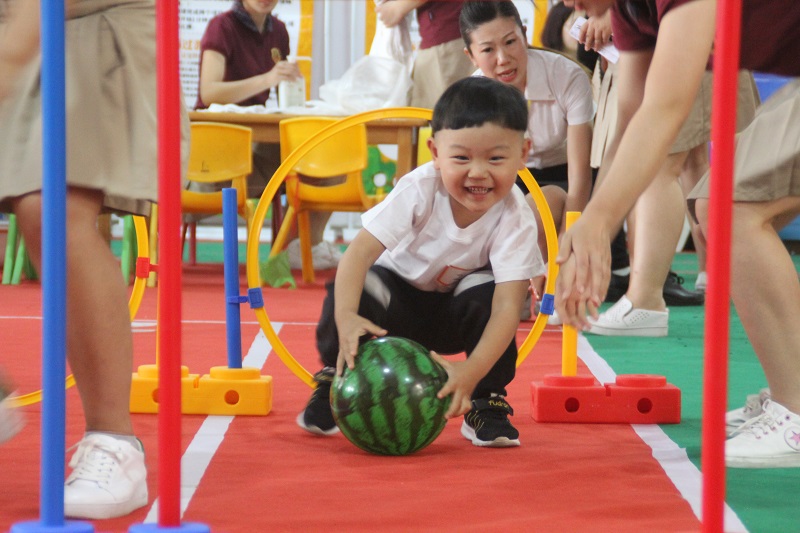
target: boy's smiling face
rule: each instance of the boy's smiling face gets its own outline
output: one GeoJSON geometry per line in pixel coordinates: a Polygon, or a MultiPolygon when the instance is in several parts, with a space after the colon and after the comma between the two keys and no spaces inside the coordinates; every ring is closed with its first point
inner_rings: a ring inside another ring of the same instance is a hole
{"type": "Polygon", "coordinates": [[[514,185],[518,170],[524,169],[531,142],[520,132],[489,123],[480,126],[454,130],[444,129],[437,132],[428,142],[434,164],[441,173],[443,182],[451,198],[451,206],[456,224],[460,227],[465,227],[478,219],[494,205],[504,199],[514,185]]]}

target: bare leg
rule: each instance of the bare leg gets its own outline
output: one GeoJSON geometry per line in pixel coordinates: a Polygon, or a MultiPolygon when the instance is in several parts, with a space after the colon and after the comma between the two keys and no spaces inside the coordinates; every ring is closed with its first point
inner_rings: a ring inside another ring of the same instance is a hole
{"type": "MultiPolygon", "coordinates": [[[[793,261],[777,233],[780,228],[800,213],[800,197],[789,197],[770,202],[738,202],[734,204],[731,261],[731,293],[739,316],[762,366],[774,400],[795,413],[800,413],[800,283],[793,261]]],[[[697,213],[705,231],[708,227],[708,200],[697,200],[697,213]]]]}
{"type": "MultiPolygon", "coordinates": [[[[129,409],[133,349],[126,289],[115,258],[97,229],[97,221],[102,199],[100,192],[85,189],[69,188],[67,197],[67,349],[70,366],[77,383],[85,414],[87,431],[100,431],[128,435],[133,434],[129,409]]],[[[33,262],[38,270],[41,266],[41,194],[30,194],[15,201],[15,210],[33,262]]]]}
{"type": "Polygon", "coordinates": [[[324,231],[332,213],[328,212],[315,211],[310,213],[310,227],[311,225],[310,233],[312,246],[316,245],[323,241],[324,231]]]}
{"type": "MultiPolygon", "coordinates": [[[[708,170],[709,166],[708,155],[708,148],[704,145],[700,145],[689,151],[689,152],[683,171],[680,175],[680,183],[685,199],[691,191],[708,170]]],[[[697,259],[699,272],[704,272],[706,269],[706,240],[701,228],[690,215],[689,219],[691,227],[691,232],[697,259]]]]}
{"type": "Polygon", "coordinates": [[[683,224],[685,213],[684,200],[678,180],[688,152],[684,152],[677,154],[671,154],[662,166],[654,180],[638,200],[634,208],[634,230],[629,229],[629,236],[633,234],[633,240],[630,283],[627,296],[635,308],[662,311],[666,308],[662,293],[664,284],[668,274],[683,224]]]}

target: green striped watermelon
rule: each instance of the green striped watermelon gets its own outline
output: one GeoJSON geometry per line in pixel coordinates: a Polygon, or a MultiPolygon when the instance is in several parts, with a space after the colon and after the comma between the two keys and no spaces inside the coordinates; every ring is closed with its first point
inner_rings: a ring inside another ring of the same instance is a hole
{"type": "Polygon", "coordinates": [[[331,391],[331,404],[334,417],[340,430],[353,444],[368,452],[384,455],[405,455],[420,450],[432,442],[442,431],[446,423],[444,415],[450,403],[450,396],[440,400],[435,396],[447,381],[447,374],[443,367],[431,358],[428,350],[416,342],[401,337],[383,337],[368,341],[360,347],[353,371],[346,369],[341,377],[335,377],[331,391]]]}

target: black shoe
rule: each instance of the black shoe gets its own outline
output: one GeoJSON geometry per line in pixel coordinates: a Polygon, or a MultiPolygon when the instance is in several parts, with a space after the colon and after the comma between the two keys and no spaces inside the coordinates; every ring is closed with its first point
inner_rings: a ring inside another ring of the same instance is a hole
{"type": "Polygon", "coordinates": [[[700,306],[704,305],[704,293],[696,291],[690,291],[683,288],[684,279],[675,273],[670,271],[663,287],[663,297],[667,306],[700,306]]]}
{"type": "Polygon", "coordinates": [[[630,277],[629,275],[619,275],[612,273],[608,289],[605,300],[605,302],[612,303],[618,301],[621,297],[627,293],[630,277]]]}
{"type": "Polygon", "coordinates": [[[302,428],[312,433],[320,435],[332,435],[340,431],[334,420],[330,403],[330,392],[335,371],[333,367],[325,367],[314,375],[314,379],[317,385],[308,402],[305,409],[299,414],[296,420],[297,424],[302,428]]]}
{"type": "Polygon", "coordinates": [[[473,400],[471,410],[465,415],[461,430],[462,435],[468,439],[476,446],[489,447],[508,447],[520,445],[518,429],[514,428],[508,419],[508,415],[513,415],[513,410],[501,395],[495,395],[488,398],[473,400]]]}

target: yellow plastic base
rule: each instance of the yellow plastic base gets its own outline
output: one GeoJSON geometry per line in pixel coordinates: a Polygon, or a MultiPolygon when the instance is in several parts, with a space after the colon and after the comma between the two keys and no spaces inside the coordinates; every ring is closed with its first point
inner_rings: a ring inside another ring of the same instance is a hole
{"type": "MultiPolygon", "coordinates": [[[[209,374],[200,377],[196,374],[189,374],[188,368],[181,367],[182,414],[235,415],[267,415],[272,409],[272,376],[261,376],[259,370],[255,368],[232,369],[224,366],[210,368],[209,374]]],[[[158,413],[158,365],[141,365],[133,375],[130,405],[131,413],[158,413]]]]}

